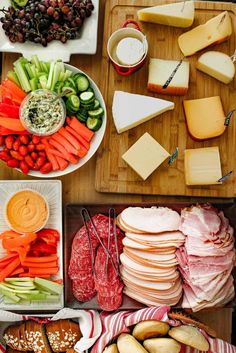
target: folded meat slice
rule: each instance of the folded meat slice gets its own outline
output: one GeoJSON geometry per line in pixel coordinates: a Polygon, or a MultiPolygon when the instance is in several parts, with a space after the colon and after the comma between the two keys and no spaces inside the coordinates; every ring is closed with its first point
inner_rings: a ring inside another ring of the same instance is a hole
{"type": "Polygon", "coordinates": [[[179,229],[180,223],[180,216],[177,212],[166,207],[153,207],[149,208],[133,207],[128,207],[121,212],[120,216],[120,220],[124,226],[136,231],[140,232],[140,231],[148,233],[159,233],[169,231],[175,231],[179,229]]]}
{"type": "Polygon", "coordinates": [[[166,254],[174,254],[176,249],[175,248],[175,247],[162,248],[158,248],[154,246],[150,245],[144,245],[130,238],[126,237],[124,238],[123,239],[123,245],[127,248],[141,250],[145,251],[152,252],[152,251],[157,252],[161,254],[163,252],[166,254]]]}

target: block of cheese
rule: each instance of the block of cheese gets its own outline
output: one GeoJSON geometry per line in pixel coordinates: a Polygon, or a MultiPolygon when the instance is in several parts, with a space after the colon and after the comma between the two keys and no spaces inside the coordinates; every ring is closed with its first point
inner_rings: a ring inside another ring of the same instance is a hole
{"type": "Polygon", "coordinates": [[[148,85],[148,90],[158,93],[162,94],[173,95],[185,95],[187,92],[189,84],[189,73],[190,67],[188,61],[182,61],[182,62],[174,60],[164,60],[160,59],[150,58],[149,68],[148,85]],[[177,69],[176,73],[173,76],[166,88],[163,87],[167,81],[176,69],[177,69]]]}
{"type": "Polygon", "coordinates": [[[221,100],[219,96],[190,100],[183,101],[184,108],[185,114],[188,130],[193,139],[200,140],[204,140],[213,138],[219,136],[225,132],[226,126],[224,125],[225,121],[225,116],[221,100]]]}
{"type": "Polygon", "coordinates": [[[204,24],[198,26],[187,32],[186,32],[179,36],[178,41],[179,46],[184,56],[188,56],[192,55],[201,50],[213,44],[216,44],[224,41],[228,39],[232,33],[232,28],[231,19],[228,12],[225,11],[209,20],[204,24]]]}
{"type": "Polygon", "coordinates": [[[121,91],[115,91],[113,99],[112,110],[114,123],[119,134],[134,127],[144,122],[169,110],[174,110],[174,103],[169,101],[147,96],[135,94],[130,93],[121,91]]]}
{"type": "Polygon", "coordinates": [[[145,181],[160,165],[160,164],[164,162],[170,155],[150,134],[146,133],[137,140],[129,149],[121,158],[145,181]]]}
{"type": "Polygon", "coordinates": [[[208,51],[200,56],[198,60],[196,65],[197,69],[209,75],[226,84],[230,83],[233,79],[235,75],[235,66],[233,62],[230,57],[226,54],[221,52],[215,51],[208,51]]]}
{"type": "Polygon", "coordinates": [[[220,160],[219,147],[208,147],[204,148],[192,149],[185,150],[185,162],[184,160],[185,168],[185,180],[187,185],[207,185],[220,184],[222,183],[217,181],[222,177],[221,164],[220,160]]]}
{"type": "Polygon", "coordinates": [[[161,5],[156,6],[142,9],[137,12],[139,21],[143,21],[176,27],[180,27],[184,28],[189,27],[193,24],[194,18],[194,2],[190,0],[191,1],[173,3],[161,5]]]}

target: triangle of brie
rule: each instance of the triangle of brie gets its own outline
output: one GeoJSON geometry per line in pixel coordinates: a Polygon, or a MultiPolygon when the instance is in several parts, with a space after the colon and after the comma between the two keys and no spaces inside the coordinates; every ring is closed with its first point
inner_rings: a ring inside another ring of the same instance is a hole
{"type": "Polygon", "coordinates": [[[174,110],[174,103],[166,100],[161,99],[143,95],[133,94],[121,91],[115,91],[113,99],[112,111],[113,115],[114,123],[116,127],[118,133],[121,133],[139,125],[140,124],[149,120],[169,110],[174,110]]]}

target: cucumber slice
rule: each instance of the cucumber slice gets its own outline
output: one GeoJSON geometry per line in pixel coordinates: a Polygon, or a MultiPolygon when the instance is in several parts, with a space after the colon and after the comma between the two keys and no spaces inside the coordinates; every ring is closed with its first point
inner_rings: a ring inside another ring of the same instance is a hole
{"type": "Polygon", "coordinates": [[[93,92],[94,94],[94,89],[93,91],[92,87],[90,87],[86,90],[89,92],[93,92]]]}
{"type": "Polygon", "coordinates": [[[93,131],[95,131],[99,130],[102,124],[102,120],[101,120],[98,118],[93,118],[89,117],[87,120],[86,124],[89,129],[93,131]]]}
{"type": "Polygon", "coordinates": [[[88,115],[92,118],[96,118],[101,119],[103,117],[104,111],[102,107],[99,108],[95,110],[88,111],[88,115]]]}
{"type": "Polygon", "coordinates": [[[80,100],[78,96],[76,95],[72,95],[70,96],[69,96],[66,102],[66,108],[67,108],[69,112],[74,113],[78,112],[79,110],[80,104],[80,100]]]}
{"type": "Polygon", "coordinates": [[[94,105],[92,110],[95,110],[99,108],[100,107],[100,103],[96,98],[94,101],[94,105]]]}
{"type": "Polygon", "coordinates": [[[37,286],[38,287],[42,290],[48,291],[48,292],[53,294],[57,294],[61,295],[63,291],[63,285],[52,281],[41,278],[36,277],[34,281],[34,282],[37,286]]]}
{"type": "Polygon", "coordinates": [[[87,91],[90,85],[88,78],[84,75],[81,74],[78,78],[77,76],[76,83],[78,91],[82,92],[87,91]]]}
{"type": "Polygon", "coordinates": [[[66,97],[69,97],[71,95],[76,95],[77,92],[76,91],[73,87],[65,86],[62,88],[62,92],[63,92],[68,89],[69,91],[70,89],[70,93],[66,94],[66,97]]]}
{"type": "Polygon", "coordinates": [[[88,118],[88,117],[81,114],[77,114],[76,117],[80,122],[85,123],[86,123],[86,122],[88,118]]]}
{"type": "Polygon", "coordinates": [[[81,103],[81,107],[85,110],[87,110],[85,111],[94,110],[94,101],[93,101],[89,104],[87,104],[81,103]]]}
{"type": "Polygon", "coordinates": [[[12,282],[16,281],[21,282],[32,282],[34,281],[33,278],[27,277],[18,277],[20,278],[16,277],[12,277],[8,278],[5,278],[4,281],[7,282],[12,282]]]}
{"type": "Polygon", "coordinates": [[[94,94],[93,92],[89,92],[87,91],[80,94],[80,99],[82,104],[90,104],[95,99],[94,94]]]}

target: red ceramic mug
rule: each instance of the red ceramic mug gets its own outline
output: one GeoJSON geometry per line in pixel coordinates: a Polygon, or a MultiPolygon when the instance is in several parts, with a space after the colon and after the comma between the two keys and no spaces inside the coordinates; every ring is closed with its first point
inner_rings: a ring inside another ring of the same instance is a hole
{"type": "Polygon", "coordinates": [[[139,69],[144,63],[147,55],[148,49],[148,43],[146,37],[142,32],[137,22],[133,20],[128,20],[124,23],[123,27],[114,32],[111,36],[108,41],[107,48],[108,55],[114,66],[118,74],[124,76],[128,76],[133,72],[139,69]],[[136,63],[132,65],[126,65],[120,62],[116,54],[116,50],[119,43],[123,38],[136,38],[142,43],[143,47],[143,54],[140,60],[136,63]],[[134,28],[128,27],[129,23],[130,24],[134,25],[134,28]]]}

